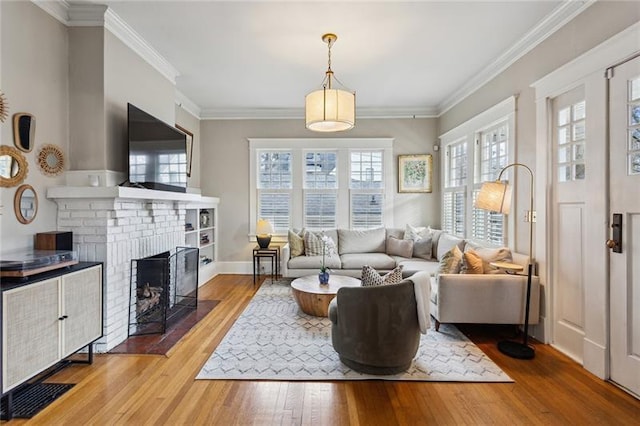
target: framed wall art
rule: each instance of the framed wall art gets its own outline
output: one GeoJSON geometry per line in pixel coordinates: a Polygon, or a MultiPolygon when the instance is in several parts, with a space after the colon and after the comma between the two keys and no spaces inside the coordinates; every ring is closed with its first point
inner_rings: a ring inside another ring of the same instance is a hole
{"type": "Polygon", "coordinates": [[[187,177],[191,177],[192,162],[193,150],[193,133],[181,126],[177,124],[174,126],[181,131],[186,134],[186,145],[187,165],[187,169],[186,173],[187,177]]]}
{"type": "Polygon", "coordinates": [[[432,192],[432,155],[428,154],[421,154],[417,155],[398,155],[398,193],[428,193],[432,192]]]}

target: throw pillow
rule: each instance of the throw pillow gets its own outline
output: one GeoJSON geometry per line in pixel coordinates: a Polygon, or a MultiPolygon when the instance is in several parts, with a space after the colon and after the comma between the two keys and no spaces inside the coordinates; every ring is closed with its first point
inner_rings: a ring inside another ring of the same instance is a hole
{"type": "Polygon", "coordinates": [[[411,258],[413,253],[414,245],[414,241],[412,240],[399,239],[392,236],[387,238],[386,249],[386,254],[393,256],[400,256],[406,258],[411,258]]]}
{"type": "Polygon", "coordinates": [[[404,239],[417,240],[430,236],[430,233],[426,227],[414,227],[408,223],[405,227],[404,239]]]}
{"type": "Polygon", "coordinates": [[[432,257],[432,234],[431,230],[425,227],[414,227],[411,225],[407,224],[405,228],[404,235],[404,240],[412,240],[414,243],[412,257],[422,258],[429,261],[432,257]]]}
{"type": "Polygon", "coordinates": [[[362,267],[361,280],[361,286],[375,286],[391,284],[399,284],[402,280],[402,272],[403,266],[399,265],[390,272],[382,276],[371,266],[366,265],[362,267]]]}
{"type": "Polygon", "coordinates": [[[303,237],[289,229],[288,234],[288,240],[290,248],[290,256],[291,258],[303,255],[305,252],[304,240],[303,237]]]}
{"type": "Polygon", "coordinates": [[[504,271],[496,268],[490,265],[490,263],[495,262],[501,261],[506,262],[512,262],[512,254],[510,249],[506,247],[499,248],[478,248],[474,250],[483,261],[483,269],[485,274],[494,274],[507,273],[504,271]]]}
{"type": "Polygon", "coordinates": [[[430,236],[426,238],[421,238],[420,240],[414,241],[413,248],[413,257],[421,258],[427,260],[432,260],[432,240],[430,236]]]}
{"type": "Polygon", "coordinates": [[[463,253],[462,265],[460,273],[471,274],[484,274],[483,264],[483,260],[473,249],[469,249],[463,253]]]}
{"type": "Polygon", "coordinates": [[[464,240],[453,235],[446,233],[442,233],[439,239],[437,246],[437,258],[440,262],[445,253],[449,252],[456,245],[461,251],[464,246],[464,240]]]}
{"type": "Polygon", "coordinates": [[[429,232],[432,239],[432,256],[434,259],[437,258],[437,248],[440,236],[442,235],[443,231],[441,230],[436,229],[432,228],[430,226],[427,228],[429,232]]]}
{"type": "MultiPolygon", "coordinates": [[[[323,232],[315,233],[308,231],[306,231],[303,237],[304,241],[305,251],[306,256],[315,256],[322,255],[324,249],[325,242],[323,242],[323,232]]],[[[336,245],[331,237],[326,236],[326,250],[324,253],[326,255],[331,255],[336,253],[336,245]]]]}
{"type": "Polygon", "coordinates": [[[439,268],[436,275],[443,274],[456,274],[460,272],[463,254],[456,244],[452,249],[445,253],[440,261],[439,268]]]}

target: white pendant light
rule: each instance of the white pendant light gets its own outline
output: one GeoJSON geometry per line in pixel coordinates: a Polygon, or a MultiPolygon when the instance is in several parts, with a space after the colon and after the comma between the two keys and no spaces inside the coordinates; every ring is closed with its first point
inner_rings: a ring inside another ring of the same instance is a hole
{"type": "Polygon", "coordinates": [[[322,83],[322,88],[309,93],[306,97],[305,104],[306,126],[309,130],[321,132],[334,132],[348,130],[353,128],[355,124],[355,93],[346,89],[335,76],[331,68],[331,48],[337,39],[335,34],[328,33],[322,36],[322,40],[328,45],[328,67],[325,78],[322,83]],[[338,88],[334,87],[334,81],[338,84],[338,88]]]}

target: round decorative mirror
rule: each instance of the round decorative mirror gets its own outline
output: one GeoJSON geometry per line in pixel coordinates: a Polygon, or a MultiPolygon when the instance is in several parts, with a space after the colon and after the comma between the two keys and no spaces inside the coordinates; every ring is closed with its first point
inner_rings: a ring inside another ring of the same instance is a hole
{"type": "Polygon", "coordinates": [[[55,176],[61,173],[64,169],[64,155],[61,149],[56,146],[51,144],[47,144],[40,148],[37,157],[37,163],[41,171],[46,175],[55,176]]]}
{"type": "Polygon", "coordinates": [[[17,148],[25,152],[30,152],[33,148],[35,140],[35,129],[36,127],[35,118],[32,114],[26,113],[16,113],[13,117],[14,142],[17,148]]]}
{"type": "Polygon", "coordinates": [[[16,186],[22,183],[26,177],[28,166],[26,159],[20,151],[13,147],[2,145],[0,147],[0,187],[11,187],[16,186]]]}
{"type": "Polygon", "coordinates": [[[33,187],[27,184],[22,184],[17,190],[14,199],[14,211],[19,222],[23,224],[29,224],[34,220],[38,209],[38,200],[37,195],[33,187]]]}

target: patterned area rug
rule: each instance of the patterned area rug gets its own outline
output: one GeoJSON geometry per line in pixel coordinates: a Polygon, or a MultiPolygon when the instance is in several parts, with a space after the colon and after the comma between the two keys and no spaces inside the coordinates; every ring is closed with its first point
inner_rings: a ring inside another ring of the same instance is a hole
{"type": "Polygon", "coordinates": [[[432,329],[422,337],[416,358],[408,371],[397,375],[380,376],[363,374],[354,371],[342,364],[331,343],[331,324],[330,319],[306,315],[300,311],[291,293],[290,280],[283,279],[273,282],[265,281],[250,303],[198,374],[197,379],[314,381],[375,379],[380,380],[485,382],[512,382],[511,378],[507,375],[476,346],[452,325],[442,324],[439,333],[432,329]]]}

